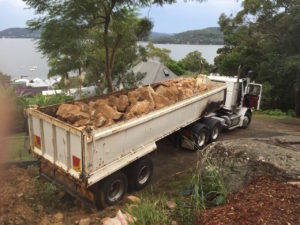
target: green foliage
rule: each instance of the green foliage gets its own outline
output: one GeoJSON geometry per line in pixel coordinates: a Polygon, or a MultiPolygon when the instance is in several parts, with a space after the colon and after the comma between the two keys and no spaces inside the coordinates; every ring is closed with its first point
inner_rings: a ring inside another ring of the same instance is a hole
{"type": "Polygon", "coordinates": [[[58,198],[58,194],[63,191],[54,184],[40,179],[40,177],[36,175],[33,179],[33,183],[35,190],[35,192],[27,193],[25,193],[24,198],[25,201],[32,207],[35,212],[39,212],[40,210],[40,206],[42,206],[45,211],[49,213],[56,209],[57,204],[59,204],[60,199],[58,198]]]}
{"type": "Polygon", "coordinates": [[[22,106],[23,109],[26,106],[33,105],[42,106],[46,106],[50,105],[59,104],[68,101],[72,101],[73,99],[73,97],[63,94],[58,94],[49,96],[45,96],[41,94],[40,94],[33,97],[27,97],[23,96],[17,97],[17,104],[22,106]]]}
{"type": "Polygon", "coordinates": [[[32,156],[29,151],[30,147],[29,141],[29,137],[27,137],[25,132],[23,132],[21,133],[15,134],[11,136],[7,139],[8,149],[8,153],[7,157],[8,161],[12,162],[21,161],[31,161],[35,159],[32,156]]]}
{"type": "Polygon", "coordinates": [[[253,79],[257,82],[261,82],[265,86],[263,94],[262,109],[279,108],[285,111],[292,109],[300,102],[295,93],[300,84],[300,44],[299,40],[300,34],[300,1],[291,0],[276,1],[262,0],[245,0],[243,3],[243,9],[234,17],[228,17],[223,14],[220,16],[219,23],[224,35],[225,46],[219,50],[219,55],[215,60],[221,74],[235,75],[239,64],[242,64],[242,74],[246,75],[249,69],[253,71],[253,79]]]}
{"type": "Polygon", "coordinates": [[[127,209],[128,212],[138,220],[133,224],[139,225],[152,224],[169,224],[169,215],[168,211],[166,207],[166,197],[164,196],[155,196],[150,194],[149,196],[144,196],[146,197],[141,198],[141,202],[137,204],[128,206],[127,209]]]}
{"type": "Polygon", "coordinates": [[[171,60],[170,56],[171,51],[168,49],[163,48],[163,49],[155,47],[153,44],[154,43],[149,42],[145,48],[147,53],[147,57],[150,58],[158,58],[160,62],[165,63],[166,63],[171,60]]]}
{"type": "Polygon", "coordinates": [[[291,117],[296,117],[296,114],[294,110],[289,110],[286,112],[283,111],[279,109],[271,109],[267,110],[260,110],[255,112],[256,115],[266,115],[274,117],[284,117],[282,118],[291,117]]]}
{"type": "Polygon", "coordinates": [[[209,73],[211,69],[211,67],[207,61],[203,58],[201,53],[198,51],[194,51],[189,53],[181,60],[180,59],[180,63],[182,66],[186,71],[197,72],[199,73],[200,69],[201,61],[203,65],[202,72],[205,73],[209,73]]]}
{"type": "Polygon", "coordinates": [[[217,167],[212,165],[207,159],[208,165],[204,171],[197,169],[192,176],[188,190],[190,191],[191,195],[187,196],[179,196],[177,199],[177,205],[174,216],[179,223],[185,225],[190,225],[194,223],[195,216],[199,215],[200,211],[209,207],[217,206],[226,203],[226,199],[228,194],[227,190],[225,187],[222,175],[217,167]]]}
{"type": "Polygon", "coordinates": [[[177,75],[180,76],[180,75],[184,75],[186,72],[186,71],[183,67],[182,63],[180,62],[178,62],[174,60],[170,59],[166,64],[167,67],[177,75]]]}
{"type": "Polygon", "coordinates": [[[88,1],[82,0],[77,0],[63,1],[51,0],[46,2],[38,0],[24,0],[26,4],[33,8],[39,17],[28,22],[30,29],[34,30],[41,29],[41,37],[38,42],[40,51],[49,58],[49,63],[50,69],[49,76],[57,74],[65,76],[70,72],[74,72],[79,75],[84,71],[87,75],[87,80],[95,84],[100,88],[108,88],[111,92],[114,88],[114,79],[124,75],[126,78],[126,73],[134,61],[138,58],[136,41],[144,39],[148,36],[153,26],[151,21],[146,18],[139,18],[137,12],[138,8],[152,4],[162,5],[165,3],[172,3],[176,0],[124,0],[105,0],[101,1],[95,0],[88,1]]]}

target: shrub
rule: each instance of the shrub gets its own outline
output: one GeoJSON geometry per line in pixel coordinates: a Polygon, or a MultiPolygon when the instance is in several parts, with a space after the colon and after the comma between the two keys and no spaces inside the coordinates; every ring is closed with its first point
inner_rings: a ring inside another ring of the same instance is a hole
{"type": "Polygon", "coordinates": [[[127,209],[128,212],[137,219],[135,223],[136,225],[155,224],[168,224],[169,220],[168,210],[166,207],[166,197],[161,195],[162,196],[155,196],[152,194],[148,195],[147,197],[147,195],[142,198],[140,203],[128,206],[127,209]]]}

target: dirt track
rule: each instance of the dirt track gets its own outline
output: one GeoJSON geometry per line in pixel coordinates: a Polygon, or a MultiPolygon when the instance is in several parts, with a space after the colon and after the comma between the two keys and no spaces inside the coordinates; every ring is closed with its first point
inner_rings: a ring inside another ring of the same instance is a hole
{"type": "MultiPolygon", "coordinates": [[[[300,152],[300,119],[293,119],[285,118],[281,119],[262,116],[255,116],[252,121],[251,125],[246,129],[237,129],[230,131],[223,131],[219,137],[219,141],[225,140],[248,139],[262,139],[277,138],[286,138],[293,137],[293,141],[282,143],[273,143],[279,145],[283,145],[288,148],[299,149],[300,152]]],[[[153,156],[155,172],[153,179],[153,185],[158,185],[162,183],[179,173],[195,167],[197,162],[197,157],[195,152],[174,148],[170,140],[164,139],[158,143],[158,150],[153,156]]]]}

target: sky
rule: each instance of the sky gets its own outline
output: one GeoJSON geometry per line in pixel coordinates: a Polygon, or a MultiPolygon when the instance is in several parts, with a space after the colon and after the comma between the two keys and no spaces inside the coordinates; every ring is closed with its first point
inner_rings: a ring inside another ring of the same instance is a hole
{"type": "MultiPolygon", "coordinates": [[[[165,33],[176,33],[188,30],[199,29],[210,27],[218,26],[218,19],[221,13],[232,14],[236,14],[240,8],[241,1],[233,0],[208,0],[205,2],[201,3],[194,1],[187,1],[179,0],[176,4],[160,6],[154,6],[147,8],[140,9],[140,16],[150,18],[154,23],[153,31],[165,33]]],[[[0,0],[0,30],[12,27],[26,27],[26,21],[30,19],[34,18],[34,11],[28,8],[22,0],[0,0]]]]}

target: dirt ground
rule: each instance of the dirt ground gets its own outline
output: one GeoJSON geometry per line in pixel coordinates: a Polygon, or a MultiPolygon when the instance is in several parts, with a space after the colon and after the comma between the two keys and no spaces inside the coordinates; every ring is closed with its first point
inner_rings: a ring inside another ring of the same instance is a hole
{"type": "MultiPolygon", "coordinates": [[[[293,119],[287,118],[281,119],[264,116],[255,116],[250,125],[247,129],[237,129],[230,131],[225,130],[220,134],[219,141],[242,140],[247,141],[251,141],[254,139],[261,139],[267,142],[271,143],[275,145],[283,145],[289,149],[298,149],[300,153],[300,119],[293,119]],[[294,140],[287,143],[276,143],[277,138],[283,139],[288,138],[294,140]]],[[[158,184],[163,183],[171,177],[169,176],[174,176],[190,169],[194,169],[198,160],[195,156],[195,152],[175,148],[169,139],[165,139],[158,143],[158,151],[153,155],[155,172],[152,183],[155,185],[158,184]]]]}
{"type": "Polygon", "coordinates": [[[293,224],[300,224],[300,188],[290,184],[283,183],[269,176],[264,176],[256,179],[246,188],[228,197],[227,204],[207,210],[203,211],[195,224],[215,225],[216,224],[220,225],[225,224],[242,224],[240,225],[253,224],[262,225],[267,224],[278,225],[284,224],[288,225],[293,224]]]}
{"type": "MultiPolygon", "coordinates": [[[[90,218],[90,224],[100,224],[101,219],[107,216],[113,216],[119,207],[124,207],[124,204],[101,211],[90,208],[71,197],[63,191],[38,178],[38,169],[35,165],[34,167],[25,169],[16,167],[11,167],[0,170],[0,224],[78,224],[81,219],[90,218]]],[[[265,207],[276,210],[276,217],[288,218],[283,215],[291,215],[291,220],[286,219],[287,224],[294,224],[299,223],[299,217],[294,213],[294,209],[299,210],[300,195],[299,190],[281,183],[270,178],[265,180],[263,185],[261,184],[262,180],[256,181],[248,187],[250,189],[244,189],[236,194],[229,197],[229,203],[220,209],[218,208],[208,210],[203,214],[201,218],[209,218],[208,215],[214,215],[215,210],[220,210],[223,214],[230,213],[226,207],[230,207],[236,205],[237,209],[241,209],[233,215],[226,217],[230,224],[234,223],[245,216],[262,215],[252,210],[264,209],[261,203],[266,202],[265,207]],[[280,211],[280,208],[268,207],[277,201],[281,201],[280,196],[286,193],[284,202],[285,206],[289,204],[292,211],[280,211]],[[260,188],[262,194],[257,196],[251,197],[254,194],[253,187],[260,188]],[[239,204],[247,205],[248,196],[249,191],[249,200],[254,208],[240,207],[239,204]],[[285,192],[273,198],[272,196],[281,191],[285,192]],[[265,189],[265,187],[274,187],[275,189],[265,189]],[[267,198],[262,200],[257,200],[262,197],[267,198]],[[291,193],[296,193],[292,197],[291,193]]],[[[300,120],[292,119],[278,119],[260,116],[258,116],[253,119],[252,123],[248,129],[237,129],[233,131],[227,131],[222,133],[220,138],[221,142],[229,142],[261,140],[261,143],[268,142],[273,146],[279,146],[295,152],[300,152],[300,120]]],[[[163,189],[164,185],[177,180],[188,171],[194,169],[198,160],[198,153],[181,149],[176,149],[168,138],[158,142],[158,149],[153,156],[155,170],[153,180],[147,189],[159,190],[163,189]]],[[[256,224],[258,216],[249,221],[244,224],[256,224]]],[[[263,217],[267,224],[273,224],[271,220],[267,220],[267,217],[263,217]]],[[[213,224],[218,224],[219,219],[213,224]]],[[[270,211],[271,216],[274,212],[270,211]]]]}

